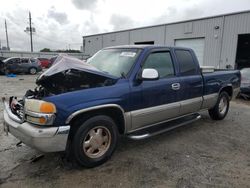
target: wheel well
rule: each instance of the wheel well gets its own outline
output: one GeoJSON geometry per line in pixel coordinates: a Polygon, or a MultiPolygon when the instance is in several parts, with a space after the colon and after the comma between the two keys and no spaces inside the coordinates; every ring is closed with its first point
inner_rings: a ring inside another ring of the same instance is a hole
{"type": "Polygon", "coordinates": [[[76,124],[78,125],[76,126],[81,126],[76,122],[80,120],[82,121],[80,122],[85,121],[90,118],[97,115],[105,115],[111,117],[115,122],[118,128],[119,133],[122,134],[125,132],[125,120],[123,114],[123,113],[119,108],[113,107],[106,107],[108,108],[104,108],[96,110],[92,110],[79,114],[72,119],[69,124],[71,125],[76,124]]]}
{"type": "Polygon", "coordinates": [[[37,68],[33,66],[31,68],[30,66],[28,70],[32,69],[33,68],[37,70],[37,68]]]}
{"type": "Polygon", "coordinates": [[[233,93],[233,91],[232,86],[227,86],[223,88],[222,88],[220,92],[220,93],[224,91],[225,92],[227,92],[231,100],[233,93]]]}

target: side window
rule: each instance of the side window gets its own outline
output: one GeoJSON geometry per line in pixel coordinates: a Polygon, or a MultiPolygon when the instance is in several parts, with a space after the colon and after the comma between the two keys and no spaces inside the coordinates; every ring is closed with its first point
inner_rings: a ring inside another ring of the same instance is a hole
{"type": "Polygon", "coordinates": [[[197,67],[195,63],[194,62],[193,58],[191,54],[188,50],[175,50],[176,56],[179,63],[180,69],[181,76],[182,75],[193,75],[197,73],[196,68],[197,67]]]}
{"type": "Polygon", "coordinates": [[[9,65],[14,63],[14,60],[13,59],[9,59],[11,60],[7,61],[7,65],[8,63],[9,65]]]}
{"type": "Polygon", "coordinates": [[[14,61],[14,64],[16,64],[20,63],[20,59],[18,58],[17,57],[14,61]]]}
{"type": "Polygon", "coordinates": [[[27,59],[21,59],[21,63],[23,64],[24,63],[29,63],[29,60],[27,59]]]}
{"type": "Polygon", "coordinates": [[[16,58],[12,58],[14,59],[9,60],[8,64],[18,64],[19,62],[20,61],[16,58]]]}
{"type": "Polygon", "coordinates": [[[164,78],[175,75],[174,74],[174,71],[172,59],[170,53],[171,52],[155,52],[150,54],[147,58],[143,66],[143,69],[148,68],[153,68],[157,70],[160,78],[164,78]]]}

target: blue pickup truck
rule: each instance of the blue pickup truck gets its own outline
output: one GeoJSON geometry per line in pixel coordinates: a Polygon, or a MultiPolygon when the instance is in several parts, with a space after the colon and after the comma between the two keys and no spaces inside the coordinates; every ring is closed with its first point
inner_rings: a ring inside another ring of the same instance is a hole
{"type": "Polygon", "coordinates": [[[200,111],[207,110],[213,120],[223,120],[228,112],[230,100],[238,94],[240,86],[240,72],[236,70],[217,70],[200,67],[193,50],[185,48],[158,46],[138,46],[130,45],[105,48],[97,53],[85,62],[66,56],[58,58],[57,62],[49,69],[37,78],[36,82],[37,86],[36,90],[28,90],[23,99],[19,100],[15,97],[10,97],[9,101],[3,99],[5,104],[4,115],[4,128],[7,133],[9,132],[27,145],[43,152],[49,152],[64,151],[69,157],[80,165],[88,167],[92,167],[102,164],[110,158],[116,147],[120,135],[124,135],[132,139],[143,139],[200,119],[200,111]]]}

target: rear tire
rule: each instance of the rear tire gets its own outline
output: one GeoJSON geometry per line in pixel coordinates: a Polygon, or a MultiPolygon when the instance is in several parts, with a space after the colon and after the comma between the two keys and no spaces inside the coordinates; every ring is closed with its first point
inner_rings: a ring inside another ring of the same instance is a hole
{"type": "Polygon", "coordinates": [[[37,73],[37,69],[33,67],[29,69],[29,73],[32,75],[35,75],[37,73]]]}
{"type": "Polygon", "coordinates": [[[221,120],[225,118],[228,112],[230,103],[230,99],[228,93],[226,92],[221,92],[219,96],[218,100],[216,104],[212,109],[208,110],[210,117],[214,120],[221,120]]]}
{"type": "MultiPolygon", "coordinates": [[[[117,127],[114,121],[110,117],[103,115],[100,115],[89,118],[86,121],[80,122],[80,127],[72,133],[72,142],[69,147],[70,151],[70,156],[74,159],[77,164],[90,168],[100,165],[107,161],[113,153],[116,147],[118,140],[118,132],[117,127]]],[[[75,124],[71,126],[76,126],[75,124]]]]}

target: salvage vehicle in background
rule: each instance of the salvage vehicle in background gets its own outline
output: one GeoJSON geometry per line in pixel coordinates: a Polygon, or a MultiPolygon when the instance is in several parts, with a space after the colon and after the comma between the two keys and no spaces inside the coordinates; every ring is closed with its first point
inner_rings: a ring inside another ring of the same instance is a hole
{"type": "Polygon", "coordinates": [[[241,79],[240,94],[243,98],[248,99],[250,99],[250,68],[244,68],[240,71],[241,73],[241,79]]]}
{"type": "Polygon", "coordinates": [[[4,74],[4,62],[3,64],[2,60],[0,60],[0,74],[4,74]]]}
{"type": "Polygon", "coordinates": [[[38,72],[42,71],[42,68],[40,63],[39,60],[32,58],[25,58],[11,57],[13,58],[8,58],[4,60],[3,59],[4,65],[4,72],[5,74],[14,73],[26,73],[33,74],[33,75],[37,73],[38,72]]]}
{"type": "Polygon", "coordinates": [[[55,64],[59,61],[60,61],[62,57],[68,56],[68,54],[63,53],[59,53],[61,54],[54,56],[50,58],[51,65],[50,66],[54,65],[55,64]]]}
{"type": "Polygon", "coordinates": [[[0,56],[0,61],[2,61],[7,58],[0,56]]]}
{"type": "Polygon", "coordinates": [[[45,58],[36,58],[39,60],[42,67],[43,68],[49,68],[51,65],[51,61],[49,59],[45,58]]]}
{"type": "Polygon", "coordinates": [[[58,56],[54,56],[50,58],[51,65],[53,65],[54,61],[56,60],[58,56]]]}
{"type": "Polygon", "coordinates": [[[5,131],[10,133],[29,146],[44,152],[66,151],[68,157],[82,166],[93,167],[102,164],[110,158],[117,145],[119,135],[124,135],[135,140],[144,139],[181,126],[200,119],[199,111],[208,110],[210,117],[215,120],[223,120],[228,113],[230,100],[238,94],[240,86],[240,72],[236,70],[225,71],[219,70],[202,70],[192,49],[161,46],[130,46],[110,47],[103,49],[90,58],[87,63],[67,56],[63,57],[49,69],[39,76],[36,81],[38,87],[34,90],[29,90],[21,100],[11,96],[8,103],[4,98],[4,119],[5,131]]]}

